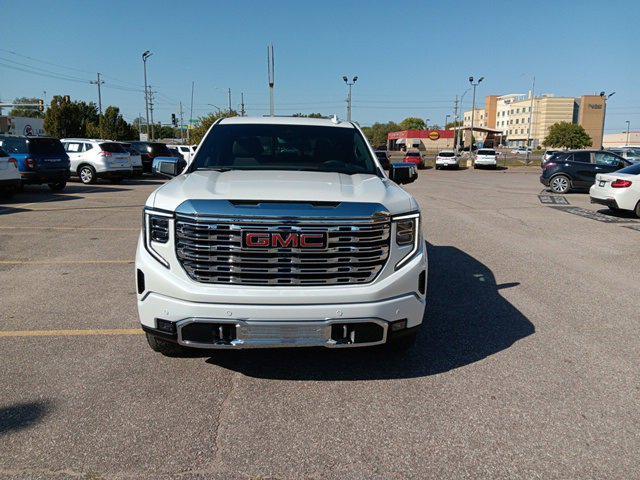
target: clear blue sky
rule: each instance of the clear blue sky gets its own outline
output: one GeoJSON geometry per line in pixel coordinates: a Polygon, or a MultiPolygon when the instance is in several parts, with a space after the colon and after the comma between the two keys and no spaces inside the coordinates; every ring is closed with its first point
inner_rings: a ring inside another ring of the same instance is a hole
{"type": "MultiPolygon", "coordinates": [[[[454,96],[464,93],[469,75],[486,77],[477,92],[482,102],[487,94],[527,93],[533,73],[537,76],[536,92],[568,96],[616,91],[609,103],[606,131],[622,131],[629,119],[632,129],[640,130],[640,62],[637,55],[640,2],[635,0],[602,2],[590,1],[412,1],[380,2],[332,1],[226,1],[222,2],[76,1],[3,0],[0,54],[0,99],[7,101],[19,96],[69,94],[74,99],[97,101],[97,88],[86,83],[99,71],[104,74],[103,105],[118,105],[128,120],[144,112],[142,52],[149,48],[154,54],[149,61],[149,82],[159,93],[155,118],[167,123],[181,100],[188,118],[191,82],[195,81],[194,118],[210,111],[209,103],[227,108],[227,87],[232,87],[232,104],[237,109],[243,90],[248,114],[261,115],[268,111],[266,45],[273,41],[276,53],[276,113],[315,112],[345,116],[346,89],[341,75],[359,75],[354,91],[354,119],[364,125],[416,116],[442,124],[446,113],[452,113],[454,96]],[[36,75],[16,68],[64,77],[72,80],[36,75]]],[[[470,108],[470,93],[465,98],[465,110],[470,108]]]]}

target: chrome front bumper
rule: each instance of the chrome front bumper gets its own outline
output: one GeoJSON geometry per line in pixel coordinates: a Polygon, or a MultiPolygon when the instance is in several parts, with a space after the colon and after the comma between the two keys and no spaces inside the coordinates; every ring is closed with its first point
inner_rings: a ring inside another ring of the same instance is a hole
{"type": "Polygon", "coordinates": [[[234,349],[296,347],[318,347],[339,348],[362,347],[378,345],[386,342],[389,323],[376,318],[335,319],[319,321],[268,321],[189,318],[176,322],[177,338],[178,344],[189,347],[211,349],[234,349]],[[195,324],[202,325],[211,324],[211,336],[206,342],[201,339],[193,340],[193,333],[187,333],[188,327],[195,324]],[[374,339],[370,338],[361,340],[365,331],[361,328],[375,329],[374,324],[379,327],[374,339]],[[223,339],[231,331],[228,327],[235,327],[232,339],[223,339]]]}

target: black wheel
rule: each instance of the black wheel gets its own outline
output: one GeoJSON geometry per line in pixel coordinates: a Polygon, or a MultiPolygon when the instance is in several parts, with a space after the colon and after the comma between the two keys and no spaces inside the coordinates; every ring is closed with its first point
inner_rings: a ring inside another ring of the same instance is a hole
{"type": "Polygon", "coordinates": [[[474,162],[473,167],[475,169],[479,168],[478,167],[474,162]]]}
{"type": "Polygon", "coordinates": [[[82,165],[78,170],[78,175],[80,179],[83,184],[95,184],[97,180],[96,170],[90,165],[82,165]]]}
{"type": "Polygon", "coordinates": [[[166,356],[175,356],[187,353],[190,350],[175,343],[158,338],[146,332],[147,341],[152,350],[166,356]]]}
{"type": "Polygon", "coordinates": [[[49,183],[48,185],[51,190],[55,192],[64,190],[65,186],[66,188],[66,181],[59,181],[61,182],[49,183]]]}
{"type": "Polygon", "coordinates": [[[640,217],[640,201],[639,201],[634,210],[634,214],[638,217],[640,217]]]}
{"type": "Polygon", "coordinates": [[[571,186],[571,182],[569,178],[565,175],[555,175],[550,181],[550,188],[553,193],[560,194],[564,194],[570,191],[571,186]]]}

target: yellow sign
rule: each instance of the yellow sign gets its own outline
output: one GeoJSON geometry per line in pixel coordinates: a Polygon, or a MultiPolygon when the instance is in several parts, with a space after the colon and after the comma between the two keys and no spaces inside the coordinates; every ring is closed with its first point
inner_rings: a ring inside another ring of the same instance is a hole
{"type": "Polygon", "coordinates": [[[440,137],[440,135],[438,131],[430,131],[428,135],[430,139],[434,141],[439,139],[440,137]]]}

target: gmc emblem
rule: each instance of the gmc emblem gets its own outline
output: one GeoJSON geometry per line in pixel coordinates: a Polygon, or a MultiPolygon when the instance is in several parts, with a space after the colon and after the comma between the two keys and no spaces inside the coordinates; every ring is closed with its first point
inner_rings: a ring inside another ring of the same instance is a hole
{"type": "Polygon", "coordinates": [[[284,232],[280,233],[276,232],[248,232],[246,231],[242,233],[242,248],[289,248],[312,249],[318,250],[327,248],[328,238],[326,232],[310,233],[284,232]]]}

